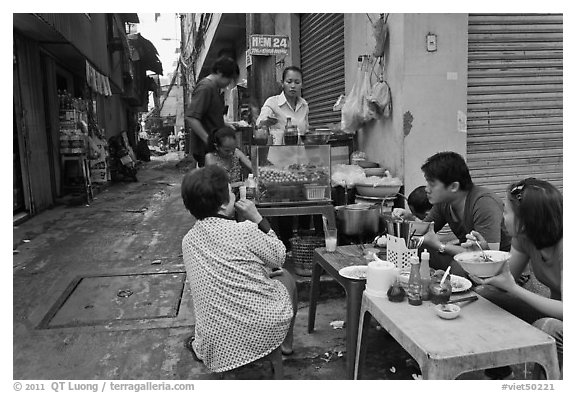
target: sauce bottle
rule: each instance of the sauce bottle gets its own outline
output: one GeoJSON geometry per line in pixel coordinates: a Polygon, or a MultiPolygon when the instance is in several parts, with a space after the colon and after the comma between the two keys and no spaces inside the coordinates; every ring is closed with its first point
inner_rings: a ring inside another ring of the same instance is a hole
{"type": "Polygon", "coordinates": [[[246,189],[246,199],[249,200],[255,201],[256,197],[256,182],[254,178],[252,173],[250,173],[245,183],[246,189]]]}
{"type": "Polygon", "coordinates": [[[423,249],[425,250],[421,253],[421,258],[420,273],[422,286],[421,291],[421,296],[423,301],[426,301],[430,299],[429,287],[431,280],[429,263],[430,255],[427,251],[427,249],[423,249]]]}
{"type": "Polygon", "coordinates": [[[417,306],[422,304],[422,299],[421,295],[422,283],[420,273],[420,262],[418,256],[412,256],[410,259],[411,265],[411,269],[409,278],[408,283],[408,300],[409,304],[417,306]]]}

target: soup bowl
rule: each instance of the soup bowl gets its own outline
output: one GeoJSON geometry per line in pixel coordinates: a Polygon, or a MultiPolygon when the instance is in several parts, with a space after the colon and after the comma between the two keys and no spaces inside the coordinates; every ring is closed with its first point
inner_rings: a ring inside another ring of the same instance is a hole
{"type": "Polygon", "coordinates": [[[488,278],[499,274],[505,262],[510,259],[510,253],[508,252],[493,250],[485,250],[484,252],[492,261],[484,261],[481,251],[464,252],[454,256],[454,260],[459,263],[462,268],[469,274],[482,278],[488,278]]]}

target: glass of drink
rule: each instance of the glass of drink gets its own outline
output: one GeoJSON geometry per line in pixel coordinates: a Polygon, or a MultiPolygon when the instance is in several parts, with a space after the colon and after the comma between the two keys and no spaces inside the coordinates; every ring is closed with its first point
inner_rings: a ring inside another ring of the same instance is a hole
{"type": "Polygon", "coordinates": [[[325,232],[325,241],[326,251],[329,252],[334,252],[336,251],[337,243],[337,229],[326,229],[325,232]]]}
{"type": "Polygon", "coordinates": [[[437,304],[446,303],[450,298],[452,292],[452,288],[450,280],[446,279],[442,285],[440,285],[440,281],[434,281],[430,283],[429,288],[429,298],[432,303],[437,304]]]}

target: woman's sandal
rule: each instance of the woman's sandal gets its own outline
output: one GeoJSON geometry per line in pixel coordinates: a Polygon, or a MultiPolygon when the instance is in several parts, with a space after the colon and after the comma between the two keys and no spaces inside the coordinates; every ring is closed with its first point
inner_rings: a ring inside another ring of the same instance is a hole
{"type": "Polygon", "coordinates": [[[293,349],[292,349],[288,351],[289,350],[283,350],[285,349],[281,348],[281,352],[283,356],[289,356],[293,355],[294,351],[293,349]]]}
{"type": "Polygon", "coordinates": [[[196,354],[193,348],[193,345],[192,345],[195,339],[195,335],[188,337],[185,341],[184,345],[191,353],[194,359],[199,362],[203,362],[202,361],[196,354]]]}

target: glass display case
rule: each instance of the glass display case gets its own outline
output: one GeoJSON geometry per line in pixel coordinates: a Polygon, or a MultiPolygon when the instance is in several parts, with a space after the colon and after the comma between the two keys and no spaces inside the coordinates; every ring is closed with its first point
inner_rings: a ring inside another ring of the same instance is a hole
{"type": "Polygon", "coordinates": [[[330,162],[331,158],[329,145],[275,145],[273,146],[252,146],[252,165],[257,184],[256,203],[262,205],[293,205],[318,203],[331,201],[330,172],[330,162]]]}

